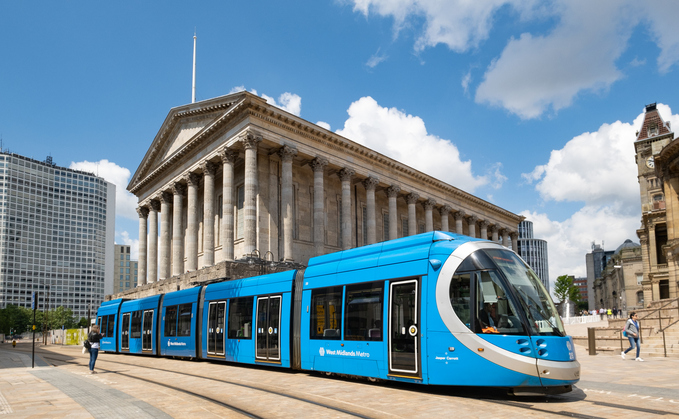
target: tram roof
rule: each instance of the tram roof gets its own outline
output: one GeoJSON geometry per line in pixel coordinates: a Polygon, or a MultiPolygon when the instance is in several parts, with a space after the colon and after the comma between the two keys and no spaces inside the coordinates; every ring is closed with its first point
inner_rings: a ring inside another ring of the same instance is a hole
{"type": "Polygon", "coordinates": [[[434,231],[351,249],[339,252],[323,255],[310,259],[308,267],[305,272],[305,278],[310,278],[325,275],[389,265],[393,264],[425,259],[429,257],[430,249],[433,243],[441,241],[450,241],[462,237],[453,233],[438,231],[434,231]]]}

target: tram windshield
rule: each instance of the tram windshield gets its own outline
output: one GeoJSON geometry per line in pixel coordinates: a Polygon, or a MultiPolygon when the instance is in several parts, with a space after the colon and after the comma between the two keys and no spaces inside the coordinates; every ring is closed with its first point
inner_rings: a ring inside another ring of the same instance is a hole
{"type": "Polygon", "coordinates": [[[534,334],[547,335],[556,335],[565,336],[566,334],[558,312],[541,281],[532,270],[513,253],[505,250],[486,250],[485,252],[489,255],[515,290],[534,334]]]}
{"type": "Polygon", "coordinates": [[[450,289],[450,301],[458,317],[475,333],[492,333],[514,335],[550,335],[565,336],[565,332],[557,311],[545,288],[535,274],[511,251],[495,249],[484,249],[473,253],[460,265],[452,279],[450,289]],[[530,328],[529,332],[524,329],[526,319],[530,328]],[[525,313],[525,320],[522,320],[521,312],[525,313]]]}

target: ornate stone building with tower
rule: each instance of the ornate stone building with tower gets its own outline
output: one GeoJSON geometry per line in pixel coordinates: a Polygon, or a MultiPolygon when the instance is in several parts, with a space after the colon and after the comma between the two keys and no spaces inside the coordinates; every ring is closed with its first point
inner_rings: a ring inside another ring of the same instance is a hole
{"type": "Polygon", "coordinates": [[[634,144],[635,149],[641,200],[641,228],[637,230],[642,250],[643,272],[642,285],[645,305],[658,300],[678,297],[677,288],[678,274],[679,238],[679,143],[675,139],[669,123],[664,121],[654,104],[646,105],[644,121],[634,144]]]}
{"type": "MultiPolygon", "coordinates": [[[[305,263],[314,256],[433,230],[443,230],[492,240],[516,249],[519,223],[522,217],[267,103],[264,99],[247,92],[240,92],[171,109],[129,184],[128,190],[139,198],[139,285],[151,283],[254,255],[267,261],[305,263]]],[[[224,275],[224,271],[215,269],[215,276],[224,275]]]]}

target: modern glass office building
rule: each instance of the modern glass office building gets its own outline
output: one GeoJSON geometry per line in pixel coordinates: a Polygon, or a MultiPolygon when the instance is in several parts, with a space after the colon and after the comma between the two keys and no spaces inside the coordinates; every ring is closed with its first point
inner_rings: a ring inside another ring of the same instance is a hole
{"type": "Polygon", "coordinates": [[[549,277],[547,243],[545,240],[533,238],[533,222],[525,220],[519,223],[519,237],[517,241],[518,253],[530,267],[534,270],[541,280],[548,292],[550,292],[549,277]]]}
{"type": "Polygon", "coordinates": [[[115,212],[115,186],[101,178],[89,173],[56,166],[48,159],[42,162],[18,155],[0,152],[0,309],[12,304],[30,308],[34,292],[38,297],[38,310],[51,310],[60,306],[72,309],[76,318],[87,317],[89,304],[94,309],[103,301],[104,295],[113,291],[114,224],[115,212]]]}

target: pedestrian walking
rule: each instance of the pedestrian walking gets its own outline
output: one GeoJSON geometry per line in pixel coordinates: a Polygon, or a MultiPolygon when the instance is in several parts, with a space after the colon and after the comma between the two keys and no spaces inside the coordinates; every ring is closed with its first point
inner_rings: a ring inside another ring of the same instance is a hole
{"type": "Polygon", "coordinates": [[[618,312],[617,308],[615,307],[614,306],[612,310],[613,318],[617,318],[618,312]]]}
{"type": "Polygon", "coordinates": [[[644,361],[640,356],[640,347],[639,345],[640,331],[637,314],[634,312],[630,312],[630,317],[627,321],[624,330],[628,339],[630,343],[630,347],[621,353],[622,360],[626,359],[626,353],[630,351],[636,347],[636,356],[635,360],[643,362],[644,361]]]}
{"type": "Polygon", "coordinates": [[[100,333],[99,326],[94,324],[91,331],[88,335],[88,340],[91,344],[90,351],[90,359],[89,366],[90,374],[96,374],[94,369],[100,346],[100,341],[102,337],[100,333]]]}

